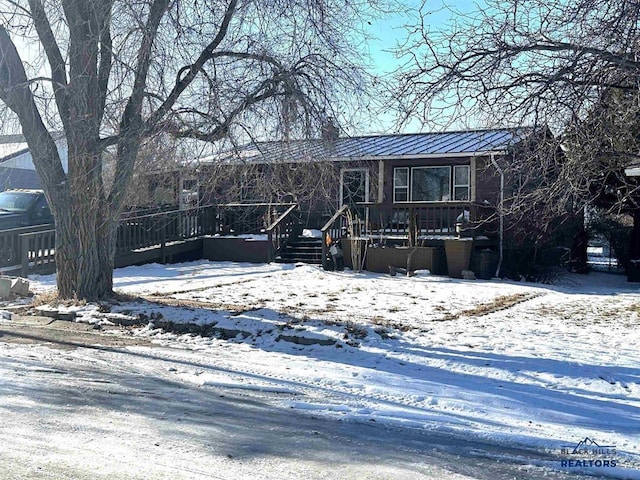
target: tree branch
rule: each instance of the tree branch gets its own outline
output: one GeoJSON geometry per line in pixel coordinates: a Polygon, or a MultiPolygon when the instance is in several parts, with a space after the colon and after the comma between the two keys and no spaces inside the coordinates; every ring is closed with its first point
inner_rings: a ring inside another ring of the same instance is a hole
{"type": "Polygon", "coordinates": [[[150,8],[146,24],[144,28],[143,37],[138,53],[133,88],[120,122],[117,158],[113,185],[108,196],[108,202],[112,206],[113,216],[117,217],[122,209],[124,200],[127,192],[125,187],[133,174],[134,166],[142,137],[144,127],[141,114],[148,74],[151,62],[154,41],[155,41],[160,23],[166,12],[169,5],[169,0],[155,0],[150,8]]]}
{"type": "Polygon", "coordinates": [[[100,33],[100,59],[98,69],[98,84],[99,106],[99,121],[102,123],[105,111],[106,100],[108,91],[108,85],[111,72],[113,56],[112,47],[111,26],[110,17],[114,0],[103,0],[104,2],[102,13],[100,33]]]}
{"type": "Polygon", "coordinates": [[[151,126],[162,119],[174,105],[182,93],[193,81],[198,73],[201,71],[205,64],[215,56],[215,49],[219,46],[226,36],[231,22],[236,11],[238,0],[231,0],[228,5],[222,22],[215,37],[200,54],[198,58],[192,65],[186,66],[180,69],[175,83],[171,91],[164,102],[150,117],[147,123],[151,126]],[[182,75],[186,72],[186,75],[182,75]]]}
{"type": "Polygon", "coordinates": [[[0,26],[0,98],[18,117],[33,160],[50,200],[61,198],[69,193],[66,178],[54,140],[44,124],[36,105],[28,84],[25,70],[16,48],[6,31],[4,27],[0,26]]]}
{"type": "Polygon", "coordinates": [[[68,93],[67,90],[68,83],[66,69],[66,64],[61,53],[57,42],[52,30],[41,0],[29,0],[29,4],[35,27],[46,54],[51,70],[54,91],[56,102],[63,124],[68,124],[69,120],[69,106],[67,98],[68,93]]]}

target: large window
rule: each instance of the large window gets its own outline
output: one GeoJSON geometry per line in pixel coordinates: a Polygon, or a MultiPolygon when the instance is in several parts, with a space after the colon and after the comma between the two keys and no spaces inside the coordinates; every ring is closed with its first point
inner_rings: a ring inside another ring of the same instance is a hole
{"type": "Polygon", "coordinates": [[[470,197],[470,168],[467,164],[457,166],[419,167],[399,167],[394,169],[393,188],[393,202],[431,202],[460,201],[468,201],[470,197]]]}
{"type": "Polygon", "coordinates": [[[446,201],[450,201],[451,167],[413,167],[411,173],[411,201],[416,202],[423,202],[446,201]]]}

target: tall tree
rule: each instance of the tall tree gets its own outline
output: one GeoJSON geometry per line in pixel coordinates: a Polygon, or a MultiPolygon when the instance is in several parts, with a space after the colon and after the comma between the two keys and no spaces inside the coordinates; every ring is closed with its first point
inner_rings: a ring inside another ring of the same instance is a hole
{"type": "Polygon", "coordinates": [[[0,99],[17,116],[56,220],[56,255],[58,294],[63,298],[97,299],[111,295],[117,223],[133,173],[136,157],[145,139],[162,132],[212,142],[238,131],[267,132],[271,124],[267,119],[280,118],[289,136],[319,119],[325,111],[336,116],[331,106],[361,90],[363,75],[358,63],[359,51],[353,44],[354,30],[369,13],[370,2],[342,0],[139,0],[0,0],[0,99]],[[68,147],[68,168],[65,172],[50,130],[63,129],[68,147]],[[103,152],[110,148],[115,150],[115,174],[104,176],[103,152]]]}
{"type": "Polygon", "coordinates": [[[405,68],[398,72],[398,83],[391,99],[403,112],[405,121],[414,116],[427,121],[473,119],[477,122],[516,126],[526,125],[553,132],[554,136],[546,135],[525,160],[512,165],[508,174],[519,182],[504,206],[523,217],[540,214],[541,225],[558,212],[579,211],[586,205],[601,204],[613,211],[639,207],[640,191],[637,183],[624,176],[624,168],[640,153],[639,122],[640,98],[640,2],[633,0],[487,0],[473,10],[460,11],[449,5],[438,11],[429,11],[430,2],[424,2],[419,23],[412,29],[405,47],[398,52],[407,59],[405,68]],[[431,19],[449,11],[451,20],[441,28],[432,25],[431,19]]]}

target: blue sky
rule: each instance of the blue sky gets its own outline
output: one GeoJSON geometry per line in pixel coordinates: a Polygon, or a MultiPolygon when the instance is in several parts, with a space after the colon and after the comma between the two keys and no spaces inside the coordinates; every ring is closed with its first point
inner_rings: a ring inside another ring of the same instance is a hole
{"type": "Polygon", "coordinates": [[[429,28],[433,30],[447,29],[451,22],[459,18],[459,14],[466,14],[476,11],[484,6],[484,1],[454,0],[428,0],[424,2],[420,0],[405,0],[401,3],[407,7],[405,12],[388,15],[374,22],[370,29],[370,33],[374,38],[369,44],[369,49],[377,71],[384,73],[394,70],[399,64],[398,60],[388,51],[394,49],[398,43],[402,43],[407,37],[406,25],[414,26],[419,24],[419,11],[425,12],[425,20],[429,28]]]}
{"type": "MultiPolygon", "coordinates": [[[[407,7],[405,12],[390,15],[373,22],[369,30],[372,40],[368,43],[369,53],[373,62],[372,71],[377,74],[382,75],[388,74],[394,71],[408,59],[399,59],[391,52],[407,39],[408,33],[406,26],[415,26],[420,24],[420,10],[425,14],[425,24],[431,31],[439,31],[446,30],[452,22],[461,20],[460,15],[472,13],[485,6],[483,1],[453,0],[405,0],[401,2],[407,7]]],[[[394,131],[394,123],[395,117],[391,112],[378,117],[379,125],[369,125],[370,132],[363,131],[358,133],[382,133],[388,130],[394,131]]],[[[402,131],[408,133],[426,129],[420,122],[414,121],[404,127],[402,131]]]]}

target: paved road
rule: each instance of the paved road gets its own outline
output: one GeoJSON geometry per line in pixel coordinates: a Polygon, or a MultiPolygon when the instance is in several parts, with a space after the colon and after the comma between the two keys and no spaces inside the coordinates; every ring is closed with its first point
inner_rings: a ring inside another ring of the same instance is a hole
{"type": "Polygon", "coordinates": [[[555,472],[543,466],[556,460],[542,453],[501,447],[413,429],[346,422],[300,414],[277,405],[285,393],[241,391],[231,388],[199,386],[168,376],[186,362],[164,356],[165,348],[131,349],[126,347],[148,343],[123,336],[106,335],[83,325],[41,318],[16,318],[0,323],[0,470],[2,479],[84,479],[107,478],[130,479],[207,479],[274,478],[329,479],[337,478],[442,479],[571,479],[577,477],[555,472]]]}

